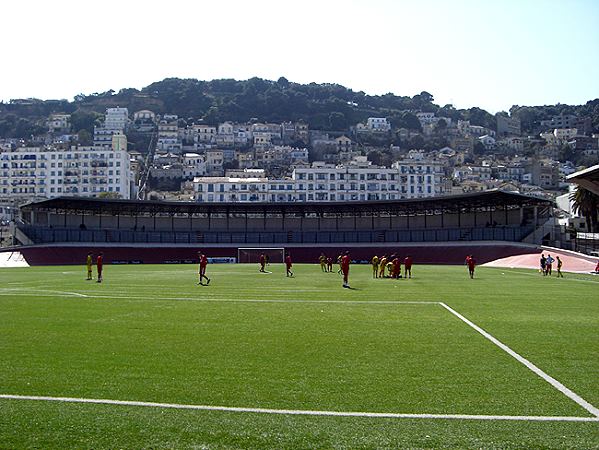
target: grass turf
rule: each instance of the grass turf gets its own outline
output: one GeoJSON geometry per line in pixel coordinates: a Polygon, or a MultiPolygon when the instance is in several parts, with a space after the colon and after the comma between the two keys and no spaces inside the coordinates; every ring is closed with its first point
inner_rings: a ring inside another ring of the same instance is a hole
{"type": "MultiPolygon", "coordinates": [[[[194,266],[107,266],[104,284],[85,282],[83,268],[59,267],[2,270],[0,294],[0,393],[98,398],[228,406],[348,411],[455,414],[589,416],[584,410],[440,306],[433,304],[402,304],[398,301],[444,301],[596,406],[599,402],[597,379],[599,371],[597,278],[568,274],[566,279],[544,278],[533,272],[478,268],[475,280],[468,279],[465,267],[415,267],[412,280],[373,280],[367,266],[353,266],[350,278],[353,290],[342,289],[339,275],[322,273],[317,266],[297,265],[294,278],[286,278],[282,266],[272,265],[273,274],[259,274],[256,266],[209,266],[210,286],[196,286],[194,266]]],[[[170,411],[120,406],[55,404],[0,399],[0,447],[191,447],[196,446],[237,447],[591,447],[599,445],[598,423],[545,423],[271,416],[203,411],[170,411]]]]}

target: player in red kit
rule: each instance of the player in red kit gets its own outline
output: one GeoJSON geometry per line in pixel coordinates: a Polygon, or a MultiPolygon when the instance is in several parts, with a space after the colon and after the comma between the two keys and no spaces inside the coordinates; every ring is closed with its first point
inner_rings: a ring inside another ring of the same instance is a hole
{"type": "Polygon", "coordinates": [[[472,255],[468,255],[466,258],[466,263],[468,267],[470,278],[474,278],[474,274],[476,263],[476,262],[472,255]]]}
{"type": "Polygon", "coordinates": [[[404,277],[407,278],[411,278],[411,270],[413,261],[411,256],[409,254],[404,260],[404,277]]]}
{"type": "Polygon", "coordinates": [[[103,270],[103,254],[104,253],[100,252],[97,258],[96,264],[97,270],[97,282],[100,283],[103,281],[103,274],[102,276],[103,270]]]}
{"type": "Polygon", "coordinates": [[[292,255],[288,254],[285,259],[286,269],[286,276],[288,277],[293,276],[293,274],[291,270],[292,266],[292,261],[291,256],[292,255]]]}
{"type": "Polygon", "coordinates": [[[401,262],[400,258],[397,256],[392,260],[393,266],[393,271],[392,278],[398,279],[401,275],[401,262]]]}
{"type": "Polygon", "coordinates": [[[327,257],[327,272],[332,272],[333,270],[333,258],[331,257],[327,257]]]}
{"type": "Polygon", "coordinates": [[[206,270],[208,262],[206,255],[201,252],[198,252],[199,258],[199,280],[198,284],[200,285],[204,285],[202,282],[203,278],[207,280],[206,284],[207,286],[210,282],[210,277],[209,279],[206,275],[206,270]]]}
{"type": "Polygon", "coordinates": [[[260,257],[259,262],[260,260],[260,272],[265,272],[265,270],[266,258],[264,254],[261,254],[260,257]]]}
{"type": "Polygon", "coordinates": [[[347,250],[341,259],[341,269],[343,276],[343,287],[346,288],[350,288],[348,280],[349,270],[351,261],[348,250],[347,250]]]}

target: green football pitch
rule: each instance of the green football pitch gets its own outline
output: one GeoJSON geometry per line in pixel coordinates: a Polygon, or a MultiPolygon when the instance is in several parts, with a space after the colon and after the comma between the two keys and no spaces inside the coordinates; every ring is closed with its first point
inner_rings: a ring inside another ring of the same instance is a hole
{"type": "Polygon", "coordinates": [[[222,265],[208,265],[209,286],[198,286],[196,265],[105,266],[105,283],[85,281],[85,267],[39,267],[0,270],[0,448],[599,448],[599,277],[569,274],[563,279],[544,277],[532,271],[478,268],[475,279],[469,279],[465,266],[415,266],[412,280],[373,279],[368,266],[351,266],[350,289],[342,289],[340,274],[322,272],[317,265],[294,265],[294,278],[286,278],[283,265],[270,265],[268,274],[259,273],[256,265],[222,265]]]}

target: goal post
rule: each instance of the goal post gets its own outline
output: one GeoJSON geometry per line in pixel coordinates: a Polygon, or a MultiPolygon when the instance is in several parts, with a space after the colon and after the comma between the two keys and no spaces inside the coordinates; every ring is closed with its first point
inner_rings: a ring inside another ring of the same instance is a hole
{"type": "Polygon", "coordinates": [[[245,248],[238,248],[238,254],[237,263],[259,263],[261,255],[264,255],[270,263],[283,263],[285,258],[285,248],[276,248],[250,247],[245,248]]]}

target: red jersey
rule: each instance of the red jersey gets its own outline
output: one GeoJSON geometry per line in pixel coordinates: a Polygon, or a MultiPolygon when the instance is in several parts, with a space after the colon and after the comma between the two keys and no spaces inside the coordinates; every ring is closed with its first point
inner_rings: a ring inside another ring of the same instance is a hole
{"type": "Polygon", "coordinates": [[[97,269],[100,270],[101,270],[103,265],[103,257],[99,255],[97,258],[97,263],[96,261],[97,269]]]}
{"type": "Polygon", "coordinates": [[[393,269],[394,275],[399,275],[401,271],[401,262],[399,258],[396,258],[392,261],[393,265],[393,269]]]}
{"type": "Polygon", "coordinates": [[[289,268],[292,267],[292,263],[291,256],[288,255],[285,259],[286,266],[289,268]]]}
{"type": "Polygon", "coordinates": [[[474,268],[476,263],[475,259],[470,257],[469,256],[466,260],[466,262],[469,267],[470,268],[474,268]]]}
{"type": "Polygon", "coordinates": [[[349,255],[344,255],[342,258],[341,262],[341,266],[342,270],[347,271],[349,270],[349,268],[351,260],[349,255]]]}
{"type": "Polygon", "coordinates": [[[408,256],[404,260],[404,264],[406,268],[410,268],[412,264],[412,258],[408,256]]]}
{"type": "Polygon", "coordinates": [[[265,264],[265,257],[266,256],[262,255],[260,257],[260,264],[263,265],[265,264]]]}
{"type": "Polygon", "coordinates": [[[207,257],[204,255],[202,255],[200,259],[200,267],[205,268],[207,266],[208,262],[207,257]]]}

